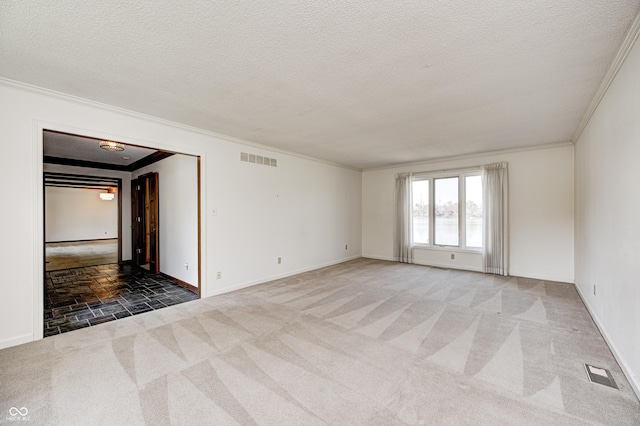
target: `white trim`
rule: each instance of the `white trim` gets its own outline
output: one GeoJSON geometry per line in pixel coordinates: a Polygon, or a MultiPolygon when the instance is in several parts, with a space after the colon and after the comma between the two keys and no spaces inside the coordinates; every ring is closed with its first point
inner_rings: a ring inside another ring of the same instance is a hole
{"type": "Polygon", "coordinates": [[[18,89],[37,93],[68,101],[71,101],[136,118],[155,123],[173,127],[179,129],[244,145],[312,161],[346,169],[356,171],[362,171],[362,169],[330,161],[312,157],[297,153],[249,141],[195,127],[164,119],[119,107],[114,106],[64,93],[2,77],[0,77],[0,84],[18,89]]]}
{"type": "Polygon", "coordinates": [[[386,261],[397,262],[398,260],[397,258],[386,256],[382,256],[366,254],[363,254],[362,257],[364,258],[378,260],[386,261]]]}
{"type": "Polygon", "coordinates": [[[448,269],[466,271],[483,273],[481,268],[476,268],[469,266],[462,267],[462,266],[457,267],[453,265],[449,264],[441,264],[436,262],[422,263],[414,261],[414,264],[424,266],[434,267],[442,269],[448,269]]]}
{"type": "MultiPolygon", "coordinates": [[[[443,162],[478,158],[488,156],[503,155],[538,150],[558,148],[575,145],[572,141],[564,141],[562,142],[558,142],[514,148],[473,153],[465,155],[440,157],[428,160],[406,163],[402,163],[363,169],[362,172],[376,171],[388,169],[403,168],[426,166],[443,162]]],[[[446,170],[435,170],[435,172],[444,171],[448,171],[446,170]]],[[[430,171],[420,172],[421,173],[430,173],[430,171]]]]}
{"type": "Polygon", "coordinates": [[[635,393],[637,398],[640,399],[640,381],[635,376],[613,342],[609,337],[603,325],[583,294],[579,286],[575,284],[575,287],[582,301],[608,346],[614,356],[627,380],[635,393]]]}
{"type": "Polygon", "coordinates": [[[418,178],[415,180],[434,178],[442,178],[465,175],[466,176],[474,176],[481,175],[482,171],[482,166],[478,165],[478,166],[458,168],[442,170],[426,171],[412,172],[414,178],[418,178]]]}
{"type": "Polygon", "coordinates": [[[25,334],[20,336],[7,339],[0,341],[0,350],[11,347],[31,342],[35,340],[33,335],[29,334],[25,334]]]}
{"type": "MultiPolygon", "coordinates": [[[[466,181],[468,177],[480,177],[482,172],[481,166],[475,166],[456,169],[444,170],[429,172],[411,172],[411,182],[428,181],[429,185],[429,198],[428,202],[429,208],[428,227],[429,243],[415,243],[414,248],[431,249],[438,248],[444,250],[463,252],[474,252],[482,254],[483,247],[477,247],[467,246],[466,223],[466,202],[467,198],[466,185],[466,181]],[[436,236],[436,225],[437,217],[435,213],[436,207],[436,181],[440,179],[454,179],[458,179],[458,245],[436,244],[435,240],[436,236]]],[[[413,198],[413,184],[410,191],[413,198]]],[[[412,210],[414,206],[413,200],[411,206],[412,210]]]]}
{"type": "MultiPolygon", "coordinates": [[[[430,263],[426,263],[416,262],[414,259],[413,265],[433,267],[444,269],[450,269],[459,270],[482,273],[482,268],[466,267],[456,267],[449,264],[430,263]]],[[[397,262],[397,259],[390,257],[385,256],[365,255],[363,253],[363,258],[386,261],[397,262]]]]}
{"type": "Polygon", "coordinates": [[[200,189],[199,195],[200,207],[200,256],[199,260],[200,274],[199,290],[201,299],[206,297],[208,284],[207,273],[207,218],[208,220],[207,213],[208,211],[206,191],[207,182],[206,177],[206,172],[207,156],[203,151],[199,156],[200,160],[200,165],[199,169],[200,173],[199,179],[200,189]]]}
{"type": "Polygon", "coordinates": [[[43,315],[44,309],[44,239],[44,201],[43,178],[43,128],[41,122],[34,120],[32,140],[32,150],[33,172],[32,180],[33,184],[32,191],[34,203],[33,210],[33,254],[32,258],[33,264],[33,319],[32,330],[33,328],[32,340],[39,340],[43,338],[44,319],[43,315]]]}
{"type": "Polygon", "coordinates": [[[474,248],[466,247],[462,248],[457,246],[449,246],[435,245],[419,244],[415,243],[412,248],[415,250],[430,251],[432,250],[437,251],[441,251],[457,253],[464,253],[482,255],[482,248],[474,248]]]}
{"type": "MultiPolygon", "coordinates": [[[[514,273],[514,271],[510,271],[508,276],[516,278],[529,278],[544,281],[548,281],[562,283],[568,283],[573,284],[573,278],[568,279],[564,278],[555,277],[547,276],[530,276],[532,275],[514,273]]],[[[367,254],[363,254],[361,257],[370,259],[397,262],[397,259],[392,257],[367,254]]],[[[414,262],[414,264],[425,266],[433,266],[445,269],[457,269],[448,264],[444,264],[442,265],[433,263],[428,265],[426,264],[414,262]]],[[[476,269],[470,267],[463,269],[458,269],[459,270],[463,270],[476,271],[476,269]]],[[[479,268],[476,272],[482,272],[479,268]]]]}
{"type": "Polygon", "coordinates": [[[616,76],[629,54],[640,34],[640,13],[638,13],[631,25],[616,55],[603,80],[598,88],[577,128],[572,137],[572,141],[576,143],[589,122],[616,76]]]}
{"type": "Polygon", "coordinates": [[[229,286],[213,291],[212,293],[202,297],[202,298],[215,296],[231,292],[280,279],[315,270],[347,262],[353,260],[361,258],[363,256],[357,255],[345,258],[305,268],[298,269],[281,274],[277,274],[272,276],[229,286]]]}
{"type": "Polygon", "coordinates": [[[537,275],[523,274],[514,272],[510,265],[510,269],[508,275],[509,277],[534,279],[537,280],[544,281],[550,284],[557,283],[561,283],[574,284],[573,278],[565,277],[556,277],[545,275],[537,275]]]}

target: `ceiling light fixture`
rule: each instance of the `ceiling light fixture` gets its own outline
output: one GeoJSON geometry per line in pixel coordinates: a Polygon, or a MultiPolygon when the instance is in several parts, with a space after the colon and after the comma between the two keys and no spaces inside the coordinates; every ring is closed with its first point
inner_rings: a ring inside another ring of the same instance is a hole
{"type": "Polygon", "coordinates": [[[110,188],[109,187],[108,192],[101,192],[99,195],[99,196],[101,200],[110,201],[114,199],[115,198],[116,188],[110,188]]]}
{"type": "Polygon", "coordinates": [[[124,144],[118,142],[102,140],[99,144],[100,148],[110,151],[125,151],[124,144]]]}

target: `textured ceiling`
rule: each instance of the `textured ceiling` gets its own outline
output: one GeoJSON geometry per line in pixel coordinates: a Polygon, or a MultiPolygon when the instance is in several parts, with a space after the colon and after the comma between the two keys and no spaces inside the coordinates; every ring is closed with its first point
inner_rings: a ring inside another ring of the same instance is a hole
{"type": "Polygon", "coordinates": [[[0,10],[0,76],[163,118],[230,136],[360,168],[570,140],[640,6],[640,0],[433,1],[421,0],[398,2],[349,1],[324,2],[174,1],[133,2],[129,0],[90,1],[3,1],[0,10]]]}
{"type": "Polygon", "coordinates": [[[99,140],[49,131],[44,131],[43,136],[43,152],[45,156],[77,160],[89,161],[123,166],[127,166],[156,152],[155,150],[129,145],[125,145],[125,151],[108,151],[99,147],[99,140]]]}

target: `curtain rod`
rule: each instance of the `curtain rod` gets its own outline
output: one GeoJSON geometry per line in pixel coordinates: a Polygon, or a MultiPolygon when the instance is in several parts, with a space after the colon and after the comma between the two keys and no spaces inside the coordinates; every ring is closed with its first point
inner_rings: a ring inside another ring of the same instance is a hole
{"type": "Polygon", "coordinates": [[[446,173],[449,172],[461,172],[473,170],[481,170],[482,166],[483,165],[479,165],[475,166],[470,166],[462,168],[445,169],[439,170],[435,170],[431,171],[431,170],[426,171],[414,172],[412,173],[413,175],[428,174],[446,173]]]}
{"type": "Polygon", "coordinates": [[[482,167],[491,165],[496,164],[504,165],[506,169],[508,166],[508,162],[504,161],[504,162],[491,163],[482,165],[466,166],[468,167],[437,170],[430,171],[432,170],[413,172],[406,172],[396,173],[395,176],[396,178],[403,174],[410,174],[413,176],[417,175],[434,174],[446,173],[453,172],[457,172],[457,173],[461,172],[482,170],[482,167]]]}
{"type": "Polygon", "coordinates": [[[428,171],[412,172],[412,175],[429,174],[445,173],[452,172],[463,172],[471,170],[481,170],[485,166],[496,164],[500,164],[506,167],[509,163],[505,161],[503,162],[499,162],[479,165],[469,166],[461,168],[457,168],[447,169],[428,171]]]}

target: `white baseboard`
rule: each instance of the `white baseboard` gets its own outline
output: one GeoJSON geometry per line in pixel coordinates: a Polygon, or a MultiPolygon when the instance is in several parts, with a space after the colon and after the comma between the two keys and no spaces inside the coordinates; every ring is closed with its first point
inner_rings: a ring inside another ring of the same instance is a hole
{"type": "Polygon", "coordinates": [[[640,401],[640,382],[629,367],[624,358],[622,357],[613,341],[609,337],[604,326],[602,324],[589,303],[583,294],[578,285],[574,285],[582,301],[608,346],[615,358],[637,397],[640,401]]]}
{"type": "Polygon", "coordinates": [[[256,280],[246,282],[233,285],[222,288],[209,293],[205,297],[209,297],[227,293],[272,281],[288,277],[302,273],[330,266],[361,258],[361,255],[357,255],[329,262],[310,267],[289,271],[288,272],[267,277],[256,280]]]}
{"type": "Polygon", "coordinates": [[[557,282],[574,284],[574,280],[573,277],[568,277],[554,276],[542,274],[534,274],[520,273],[517,271],[509,270],[509,276],[528,278],[545,281],[550,281],[557,282]]]}
{"type": "Polygon", "coordinates": [[[0,349],[4,349],[10,347],[15,346],[26,343],[32,342],[34,339],[32,334],[27,334],[20,336],[11,338],[0,341],[0,349]]]}
{"type": "Polygon", "coordinates": [[[371,255],[367,254],[363,254],[362,257],[365,258],[378,260],[391,261],[397,261],[397,259],[393,257],[383,256],[371,255]]]}
{"type": "MultiPolygon", "coordinates": [[[[430,263],[422,262],[418,262],[414,261],[413,264],[417,265],[435,267],[445,269],[452,269],[469,271],[478,272],[482,272],[481,268],[476,268],[468,266],[460,267],[456,267],[449,264],[439,264],[436,262],[428,262],[430,263]]],[[[396,262],[397,260],[396,258],[384,256],[366,255],[361,256],[364,258],[396,262]]]]}
{"type": "Polygon", "coordinates": [[[444,269],[449,269],[466,271],[477,272],[482,272],[482,269],[469,266],[456,266],[449,264],[442,264],[435,262],[423,263],[414,261],[414,264],[439,268],[444,269]]]}

